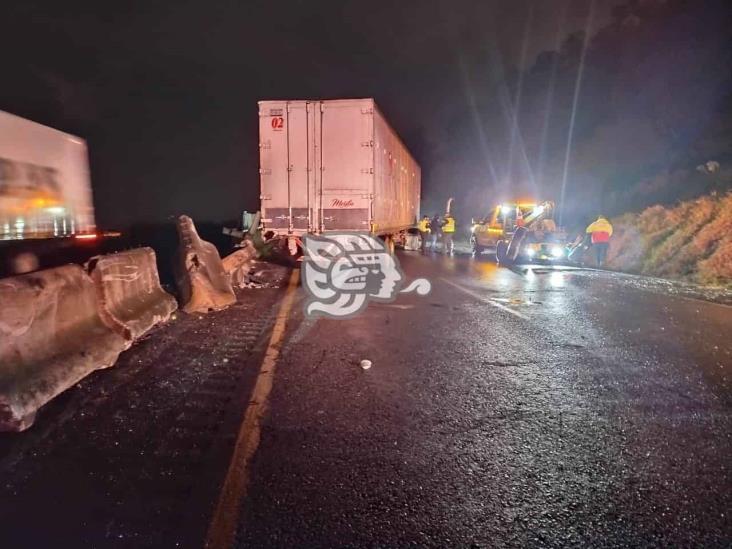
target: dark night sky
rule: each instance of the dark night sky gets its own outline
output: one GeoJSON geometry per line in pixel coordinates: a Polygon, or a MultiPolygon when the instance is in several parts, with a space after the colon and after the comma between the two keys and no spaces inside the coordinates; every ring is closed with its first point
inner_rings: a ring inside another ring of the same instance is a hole
{"type": "MultiPolygon", "coordinates": [[[[467,190],[494,185],[480,147],[465,145],[509,131],[505,125],[477,122],[470,105],[475,95],[487,94],[482,75],[510,81],[517,66],[531,67],[540,51],[554,48],[558,39],[585,26],[591,1],[578,0],[327,2],[310,1],[268,2],[219,1],[35,2],[4,3],[0,39],[3,72],[0,108],[89,139],[98,222],[104,226],[123,226],[136,221],[159,221],[184,211],[199,220],[224,221],[258,205],[257,145],[257,99],[374,97],[424,168],[423,185],[430,210],[453,194],[471,195],[467,190]]],[[[618,0],[594,0],[593,29],[605,24],[618,0]]]]}

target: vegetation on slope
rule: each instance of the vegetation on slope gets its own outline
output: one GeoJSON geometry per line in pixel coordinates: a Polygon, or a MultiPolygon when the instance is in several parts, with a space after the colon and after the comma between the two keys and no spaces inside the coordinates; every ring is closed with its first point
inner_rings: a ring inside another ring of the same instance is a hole
{"type": "Polygon", "coordinates": [[[609,265],[620,270],[648,275],[685,280],[702,284],[732,287],[732,192],[725,194],[714,194],[682,202],[672,207],[652,206],[639,213],[628,213],[613,219],[615,230],[608,256],[609,265]]]}

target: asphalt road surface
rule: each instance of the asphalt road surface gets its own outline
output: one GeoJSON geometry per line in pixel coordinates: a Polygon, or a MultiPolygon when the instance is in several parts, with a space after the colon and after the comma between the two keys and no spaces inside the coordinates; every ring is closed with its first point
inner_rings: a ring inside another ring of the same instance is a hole
{"type": "Polygon", "coordinates": [[[634,278],[588,270],[502,269],[488,260],[404,254],[401,261],[408,278],[429,277],[434,288],[428,296],[405,295],[392,304],[371,305],[363,315],[350,320],[294,320],[279,364],[259,447],[254,459],[238,537],[239,546],[592,546],[686,545],[729,546],[732,541],[732,394],[729,387],[732,364],[732,308],[668,294],[667,287],[634,278]],[[368,371],[358,367],[362,358],[374,362],[368,371]]]}
{"type": "Polygon", "coordinates": [[[429,256],[400,254],[406,278],[427,277],[433,285],[430,295],[405,294],[390,304],[371,304],[363,314],[350,320],[305,319],[302,288],[245,290],[237,307],[202,317],[183,315],[122,355],[116,367],[95,374],[41,410],[34,427],[24,434],[0,434],[0,547],[201,547],[218,529],[238,547],[417,546],[730,546],[732,542],[732,384],[732,307],[690,298],[661,282],[590,270],[538,268],[501,269],[487,258],[429,256]],[[374,363],[367,371],[358,366],[363,358],[374,363]]]}

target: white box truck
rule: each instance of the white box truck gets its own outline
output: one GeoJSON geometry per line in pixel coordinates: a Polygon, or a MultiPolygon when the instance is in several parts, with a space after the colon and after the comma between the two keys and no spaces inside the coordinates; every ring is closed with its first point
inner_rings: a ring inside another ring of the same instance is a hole
{"type": "Polygon", "coordinates": [[[418,222],[420,204],[421,174],[419,166],[379,110],[373,99],[346,99],[340,100],[259,101],[261,214],[263,234],[295,240],[307,233],[318,234],[331,231],[365,231],[384,237],[390,246],[418,222]]]}
{"type": "Polygon", "coordinates": [[[58,248],[84,244],[97,238],[96,232],[86,143],[83,139],[4,112],[0,111],[0,257],[0,271],[4,274],[33,270],[41,265],[41,255],[58,254],[58,248]]]}

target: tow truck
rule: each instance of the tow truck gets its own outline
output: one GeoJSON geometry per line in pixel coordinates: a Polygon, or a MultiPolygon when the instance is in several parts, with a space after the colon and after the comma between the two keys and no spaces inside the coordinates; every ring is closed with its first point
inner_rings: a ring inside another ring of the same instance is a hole
{"type": "Polygon", "coordinates": [[[523,201],[501,203],[492,210],[491,214],[480,220],[473,220],[471,239],[473,254],[478,255],[489,249],[494,249],[498,262],[504,264],[520,262],[525,263],[543,262],[548,263],[559,263],[567,260],[566,233],[557,227],[554,218],[555,205],[550,201],[539,202],[523,201]]]}

